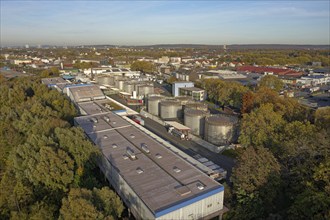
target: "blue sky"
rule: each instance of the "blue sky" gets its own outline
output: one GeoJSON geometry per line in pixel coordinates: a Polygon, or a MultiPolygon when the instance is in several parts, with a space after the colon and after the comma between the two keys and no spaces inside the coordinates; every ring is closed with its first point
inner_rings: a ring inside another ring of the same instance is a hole
{"type": "Polygon", "coordinates": [[[228,44],[305,44],[330,44],[330,20],[329,16],[330,4],[328,0],[320,1],[313,0],[289,1],[280,0],[276,1],[265,0],[261,1],[172,1],[66,1],[62,0],[42,1],[29,1],[1,0],[1,46],[14,45],[36,45],[41,44],[64,45],[99,44],[134,45],[160,44],[169,43],[228,44]]]}

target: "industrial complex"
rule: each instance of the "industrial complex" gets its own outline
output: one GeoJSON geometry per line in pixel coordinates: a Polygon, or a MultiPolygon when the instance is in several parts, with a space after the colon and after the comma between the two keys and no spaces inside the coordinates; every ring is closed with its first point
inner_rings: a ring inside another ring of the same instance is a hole
{"type": "MultiPolygon", "coordinates": [[[[75,104],[79,109],[82,116],[74,118],[75,126],[80,126],[88,137],[103,153],[98,162],[100,168],[112,186],[117,192],[136,219],[208,219],[222,215],[224,208],[223,203],[224,187],[214,179],[213,170],[201,162],[201,158],[192,158],[179,150],[169,143],[150,132],[125,116],[118,115],[116,105],[110,102],[97,85],[66,85],[63,91],[75,104]]],[[[191,124],[194,119],[193,111],[202,111],[204,116],[208,115],[207,106],[192,101],[189,97],[173,99],[166,99],[161,96],[150,96],[148,103],[148,110],[154,114],[160,114],[162,119],[182,118],[184,113],[190,115],[193,119],[186,118],[187,125],[191,124]]],[[[55,82],[63,83],[63,81],[54,79],[43,79],[43,83],[58,89],[55,82]]],[[[192,126],[193,132],[199,135],[203,132],[204,128],[192,126]]],[[[181,125],[189,130],[187,126],[181,125]]]]}

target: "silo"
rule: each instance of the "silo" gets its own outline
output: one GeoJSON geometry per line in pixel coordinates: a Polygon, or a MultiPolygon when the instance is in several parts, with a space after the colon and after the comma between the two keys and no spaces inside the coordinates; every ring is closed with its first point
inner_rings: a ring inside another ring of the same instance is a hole
{"type": "Polygon", "coordinates": [[[146,95],[154,93],[154,86],[152,85],[140,85],[142,86],[138,86],[138,90],[136,91],[138,91],[138,95],[140,96],[142,95],[146,96],[146,95]]]}
{"type": "Polygon", "coordinates": [[[221,145],[228,144],[237,140],[238,132],[238,118],[234,116],[219,114],[220,115],[215,115],[209,116],[205,118],[205,122],[204,139],[209,142],[216,145],[221,145]]]}
{"type": "Polygon", "coordinates": [[[124,91],[128,93],[132,94],[132,93],[134,90],[134,85],[136,85],[132,82],[127,82],[127,80],[124,84],[124,91]]]}
{"type": "Polygon", "coordinates": [[[182,116],[182,106],[180,102],[181,101],[175,100],[162,100],[160,103],[160,115],[162,119],[168,119],[177,118],[181,118],[182,116]]]}
{"type": "Polygon", "coordinates": [[[124,84],[126,80],[122,79],[118,79],[120,80],[116,80],[115,83],[115,87],[122,91],[124,90],[124,84]]]}
{"type": "Polygon", "coordinates": [[[191,129],[191,133],[196,135],[203,136],[204,134],[204,128],[205,120],[205,116],[209,115],[209,111],[205,111],[196,109],[189,109],[189,108],[184,110],[184,124],[191,129]]]}
{"type": "Polygon", "coordinates": [[[97,76],[96,80],[98,84],[105,85],[114,85],[114,79],[112,77],[108,76],[97,76]]]}
{"type": "Polygon", "coordinates": [[[191,103],[187,103],[185,106],[185,109],[194,109],[198,110],[207,111],[208,109],[208,105],[206,103],[200,102],[189,102],[191,103]]]}
{"type": "Polygon", "coordinates": [[[165,98],[162,96],[150,96],[152,97],[148,97],[147,104],[148,111],[149,113],[154,115],[159,116],[159,111],[160,105],[159,103],[165,98]]]}

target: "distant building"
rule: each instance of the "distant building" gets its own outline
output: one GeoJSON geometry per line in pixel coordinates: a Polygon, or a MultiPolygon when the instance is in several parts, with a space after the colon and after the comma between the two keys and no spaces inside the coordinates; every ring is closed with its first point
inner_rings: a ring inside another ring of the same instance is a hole
{"type": "Polygon", "coordinates": [[[184,88],[179,88],[179,95],[182,96],[187,96],[192,97],[193,100],[198,101],[204,101],[206,96],[205,90],[195,87],[182,87],[184,88]]]}
{"type": "Polygon", "coordinates": [[[172,94],[174,97],[179,96],[179,89],[181,88],[185,88],[194,87],[194,83],[193,82],[177,81],[178,82],[174,82],[172,85],[172,94]]]}
{"type": "Polygon", "coordinates": [[[327,85],[325,84],[330,83],[330,78],[329,76],[319,75],[309,75],[311,76],[306,76],[302,77],[299,79],[297,79],[297,84],[301,84],[303,85],[310,86],[327,85]]]}

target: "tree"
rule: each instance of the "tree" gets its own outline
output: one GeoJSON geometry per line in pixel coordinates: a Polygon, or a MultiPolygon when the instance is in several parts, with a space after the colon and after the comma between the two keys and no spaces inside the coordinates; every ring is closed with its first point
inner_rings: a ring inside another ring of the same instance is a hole
{"type": "Polygon", "coordinates": [[[273,75],[267,75],[263,77],[262,77],[260,81],[259,86],[263,87],[267,87],[278,92],[283,88],[284,84],[279,78],[273,75]]]}
{"type": "Polygon", "coordinates": [[[236,199],[236,203],[231,213],[231,219],[250,219],[265,218],[268,214],[276,210],[276,200],[279,192],[280,180],[280,166],[276,159],[270,151],[262,147],[247,147],[239,157],[238,162],[234,168],[231,180],[233,183],[233,192],[236,199]]]}
{"type": "Polygon", "coordinates": [[[60,215],[59,219],[93,219],[104,219],[105,216],[99,211],[97,209],[94,205],[93,202],[93,196],[91,191],[86,189],[81,189],[77,188],[79,189],[71,189],[69,193],[68,198],[64,198],[62,202],[62,206],[60,210],[60,215]]]}
{"type": "Polygon", "coordinates": [[[320,127],[328,130],[329,132],[330,130],[330,107],[325,107],[323,108],[318,108],[315,113],[315,124],[320,127]]]}
{"type": "Polygon", "coordinates": [[[154,73],[156,69],[154,65],[150,62],[146,61],[136,61],[131,64],[131,70],[138,71],[140,71],[144,73],[154,73]]]}
{"type": "Polygon", "coordinates": [[[261,108],[256,109],[249,114],[243,114],[243,117],[241,125],[241,130],[240,134],[239,141],[244,147],[251,146],[260,146],[267,147],[272,149],[278,146],[279,134],[285,122],[281,114],[274,111],[274,107],[271,103],[261,105],[261,108]]]}
{"type": "Polygon", "coordinates": [[[60,210],[60,219],[112,219],[121,217],[122,212],[124,207],[121,201],[117,195],[107,187],[100,189],[95,188],[91,191],[83,188],[80,189],[74,188],[70,190],[68,197],[63,199],[62,206],[60,210]]]}

